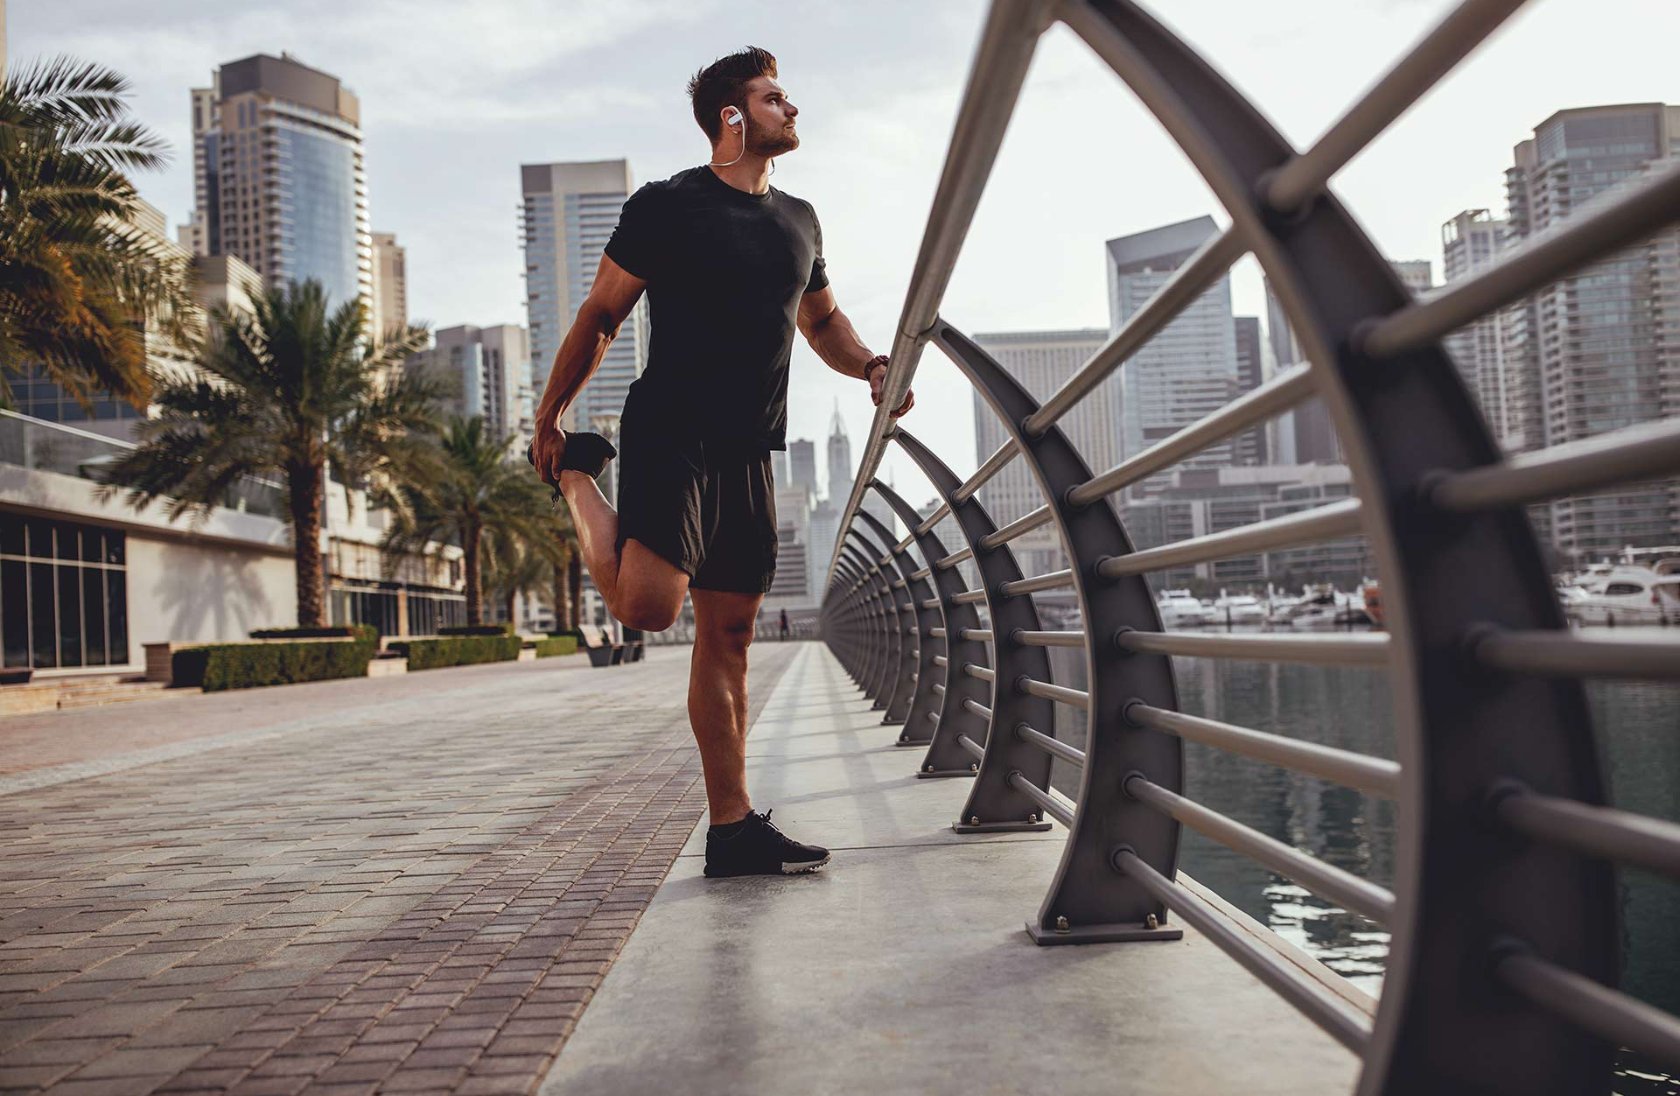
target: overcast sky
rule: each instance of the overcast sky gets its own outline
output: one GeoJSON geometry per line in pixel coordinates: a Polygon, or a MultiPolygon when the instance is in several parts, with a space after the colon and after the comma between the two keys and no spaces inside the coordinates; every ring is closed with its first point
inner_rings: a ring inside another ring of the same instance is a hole
{"type": "MultiPolygon", "coordinates": [[[[802,149],[782,159],[774,184],[813,202],[823,220],[830,273],[840,301],[878,352],[888,350],[986,5],[982,0],[617,0],[287,0],[240,6],[221,0],[11,0],[8,38],[12,64],[59,52],[112,65],[133,80],[135,113],[175,145],[174,164],[140,179],[141,193],[179,224],[192,205],[188,88],[208,85],[216,65],[258,52],[282,52],[340,77],[362,100],[373,229],[395,232],[408,253],[410,315],[437,325],[525,322],[517,216],[520,162],[628,157],[638,183],[702,162],[708,151],[683,94],[687,75],[716,56],[751,42],[779,55],[782,82],[801,111],[802,149]]],[[[1184,157],[1084,45],[1059,26],[1045,36],[942,311],[968,331],[1107,325],[1103,240],[1206,213],[1227,220],[1184,157]]],[[[1503,209],[1502,174],[1513,146],[1556,109],[1616,102],[1680,101],[1678,0],[1537,0],[1337,178],[1334,188],[1390,257],[1440,261],[1439,224],[1463,208],[1503,209]]],[[[1447,0],[1160,0],[1153,6],[1244,90],[1299,148],[1309,144],[1358,92],[1453,5],[1447,0]]],[[[928,353],[916,383],[920,404],[906,422],[963,472],[976,465],[969,389],[936,351],[928,353]]],[[[823,438],[837,398],[859,454],[873,412],[862,383],[830,373],[802,343],[794,358],[789,437],[823,438]]],[[[1247,261],[1232,276],[1237,313],[1264,312],[1258,274],[1247,261]]],[[[887,473],[918,503],[929,492],[906,460],[893,459],[887,473]]]]}

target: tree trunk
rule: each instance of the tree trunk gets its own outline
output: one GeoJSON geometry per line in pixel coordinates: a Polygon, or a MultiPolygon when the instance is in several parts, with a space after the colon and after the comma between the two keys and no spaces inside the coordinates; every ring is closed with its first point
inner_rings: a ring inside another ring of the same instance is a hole
{"type": "Polygon", "coordinates": [[[555,564],[552,570],[551,579],[551,590],[554,612],[554,631],[564,631],[570,627],[569,594],[569,567],[570,555],[568,554],[566,564],[555,564]]]}
{"type": "Polygon", "coordinates": [[[517,596],[519,591],[514,588],[510,588],[507,593],[505,602],[507,621],[512,624],[517,628],[517,622],[515,618],[517,596]]]}
{"type": "Polygon", "coordinates": [[[295,464],[287,469],[294,547],[296,582],[297,622],[299,627],[321,627],[325,622],[324,607],[325,595],[320,544],[324,482],[323,470],[319,465],[295,464]]]}
{"type": "Polygon", "coordinates": [[[463,537],[465,581],[465,592],[468,624],[474,626],[483,624],[481,557],[481,547],[482,531],[476,523],[468,526],[463,537]]]}
{"type": "Polygon", "coordinates": [[[568,628],[575,631],[579,628],[583,572],[579,551],[574,550],[568,562],[568,585],[569,589],[568,628]]]}

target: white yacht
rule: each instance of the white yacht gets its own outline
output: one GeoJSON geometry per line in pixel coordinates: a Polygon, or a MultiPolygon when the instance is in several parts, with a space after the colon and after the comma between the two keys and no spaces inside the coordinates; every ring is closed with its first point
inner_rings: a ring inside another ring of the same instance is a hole
{"type": "Polygon", "coordinates": [[[1603,563],[1590,567],[1559,588],[1559,595],[1566,618],[1578,626],[1680,624],[1680,557],[1658,561],[1652,566],[1630,563],[1603,563]]]}
{"type": "Polygon", "coordinates": [[[1163,591],[1156,601],[1165,629],[1176,629],[1202,626],[1208,623],[1209,610],[1186,589],[1163,591]]]}
{"type": "Polygon", "coordinates": [[[1265,606],[1254,595],[1223,595],[1214,602],[1210,623],[1219,624],[1254,626],[1264,623],[1268,617],[1265,606]]]}

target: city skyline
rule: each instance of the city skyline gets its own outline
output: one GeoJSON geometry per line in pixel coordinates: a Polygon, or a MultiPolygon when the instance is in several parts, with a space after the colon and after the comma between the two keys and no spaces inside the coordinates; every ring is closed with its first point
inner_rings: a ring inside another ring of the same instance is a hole
{"type": "MultiPolygon", "coordinates": [[[[784,81],[801,107],[805,147],[782,161],[777,184],[817,204],[839,299],[877,350],[888,346],[985,5],[954,0],[904,10],[884,3],[813,10],[793,25],[760,6],[723,21],[715,3],[645,4],[606,14],[577,5],[536,20],[515,4],[487,4],[474,11],[478,26],[512,33],[525,49],[512,65],[492,33],[465,39],[455,31],[459,9],[421,2],[404,7],[405,38],[376,64],[360,46],[390,15],[372,6],[313,19],[314,3],[245,12],[199,3],[13,10],[9,43],[14,63],[60,51],[134,70],[136,112],[175,143],[175,167],[139,178],[141,192],[179,223],[192,203],[185,92],[227,59],[283,49],[341,78],[363,101],[373,221],[409,247],[410,314],[439,326],[523,322],[513,166],[521,162],[627,157],[638,179],[660,178],[700,160],[706,149],[680,89],[694,67],[749,40],[768,46],[782,59],[784,81]],[[857,80],[859,56],[899,77],[889,84],[857,80]],[[493,52],[495,65],[461,62],[493,52]]],[[[1076,328],[1103,322],[1104,284],[1093,242],[1220,210],[1178,152],[1088,51],[1060,27],[1045,38],[946,300],[953,321],[990,330],[1076,328]],[[1054,202],[1044,201],[1046,164],[1056,171],[1054,202]]],[[[1680,25],[1680,9],[1650,0],[1548,0],[1525,10],[1337,178],[1336,189],[1390,257],[1439,261],[1438,227],[1461,209],[1503,210],[1503,176],[1512,148],[1555,111],[1575,106],[1680,99],[1661,79],[1669,69],[1661,23],[1680,25]],[[1619,39],[1615,57],[1580,51],[1577,30],[1584,19],[1594,26],[1636,21],[1655,33],[1619,39]]],[[[1232,18],[1229,3],[1175,4],[1169,21],[1244,88],[1298,146],[1309,143],[1359,90],[1452,6],[1446,2],[1304,3],[1264,22],[1232,18]],[[1295,74],[1310,61],[1316,79],[1302,83],[1295,74]]],[[[873,410],[858,383],[828,372],[802,344],[795,352],[789,435],[821,438],[837,395],[851,436],[862,444],[873,410]]],[[[964,381],[934,352],[918,374],[923,435],[941,452],[973,452],[968,416],[926,417],[925,407],[969,398],[964,381]]],[[[1264,298],[1253,262],[1232,270],[1234,311],[1262,315],[1264,298]]],[[[914,466],[895,453],[887,467],[917,483],[914,466]]]]}

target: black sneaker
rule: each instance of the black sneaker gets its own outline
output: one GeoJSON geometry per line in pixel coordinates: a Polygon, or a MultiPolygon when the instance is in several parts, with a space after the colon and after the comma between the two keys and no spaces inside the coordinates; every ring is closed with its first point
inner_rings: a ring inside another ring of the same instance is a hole
{"type": "MultiPolygon", "coordinates": [[[[566,434],[561,464],[563,469],[581,471],[596,479],[604,472],[607,463],[617,456],[616,448],[605,438],[597,434],[586,432],[571,432],[566,434]]],[[[527,446],[527,461],[535,468],[534,441],[527,446]]],[[[554,487],[556,499],[559,495],[558,485],[539,470],[544,483],[554,487]]]]}
{"type": "Polygon", "coordinates": [[[708,877],[719,877],[770,874],[796,874],[813,871],[828,863],[830,855],[827,849],[794,841],[782,834],[770,821],[771,811],[761,814],[750,812],[741,822],[723,827],[714,826],[708,831],[704,874],[708,877]]]}

